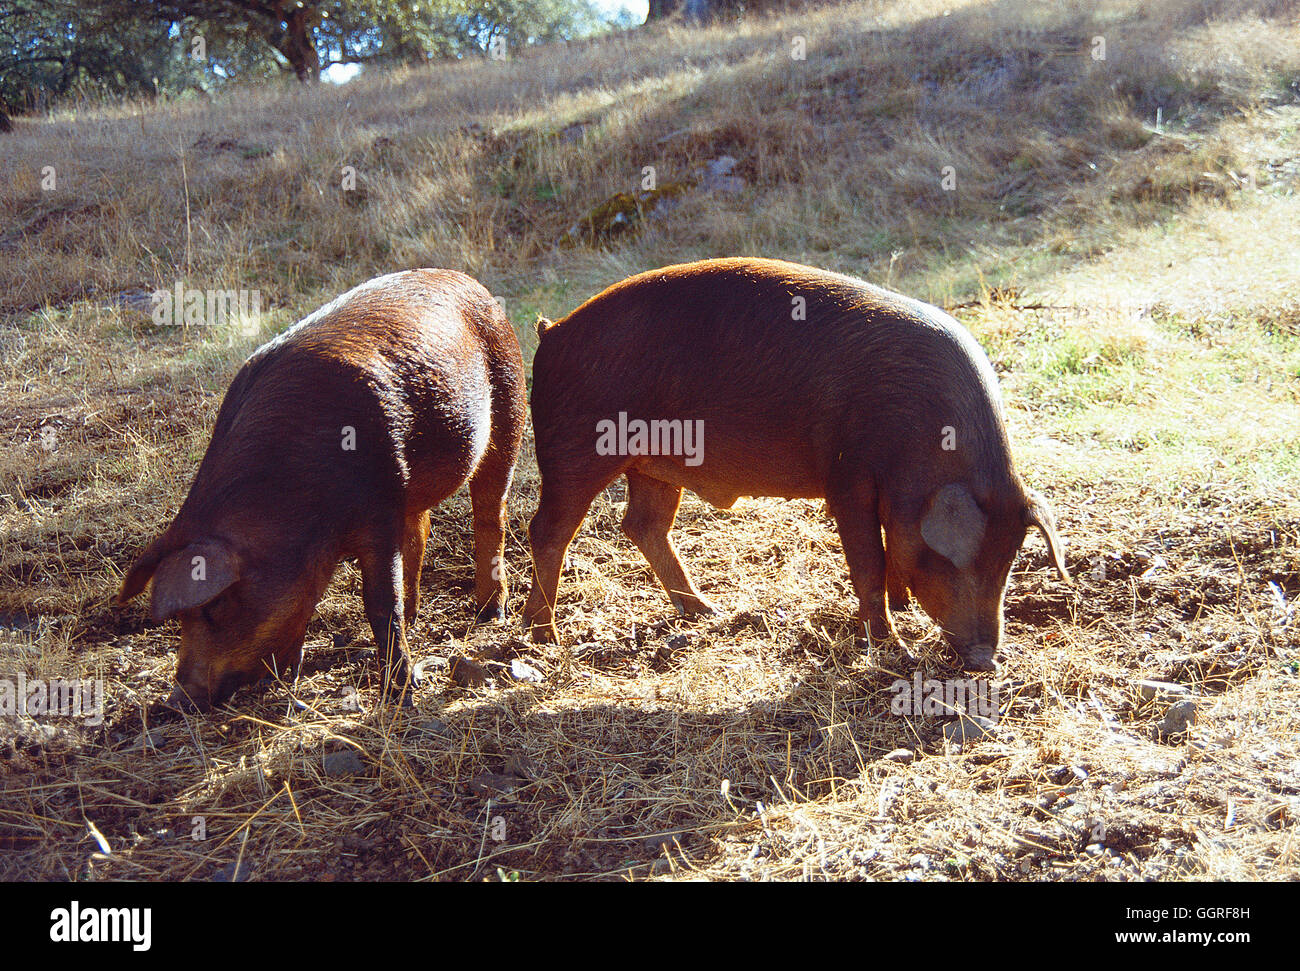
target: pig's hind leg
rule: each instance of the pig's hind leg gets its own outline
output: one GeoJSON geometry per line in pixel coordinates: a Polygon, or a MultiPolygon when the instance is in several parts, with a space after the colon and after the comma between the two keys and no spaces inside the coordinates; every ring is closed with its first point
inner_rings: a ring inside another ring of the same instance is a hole
{"type": "Polygon", "coordinates": [[[505,620],[508,589],[504,556],[506,521],[506,501],[513,473],[513,456],[506,456],[493,447],[487,453],[470,481],[475,553],[475,578],[476,624],[505,620]]]}
{"type": "Polygon", "coordinates": [[[404,599],[403,612],[405,625],[408,629],[416,619],[419,601],[419,587],[423,559],[431,526],[429,509],[419,513],[408,515],[402,553],[402,564],[404,599]]]}
{"type": "Polygon", "coordinates": [[[531,589],[524,613],[524,621],[535,643],[554,643],[557,639],[554,614],[560,576],[568,547],[594,499],[617,473],[617,469],[608,479],[603,475],[579,478],[565,477],[544,471],[538,510],[530,522],[529,533],[533,564],[531,589]]]}
{"type": "Polygon", "coordinates": [[[717,608],[701,595],[686,572],[669,535],[678,510],[682,493],[682,488],[630,469],[626,474],[628,489],[628,506],[621,525],[623,531],[639,548],[668,594],[675,609],[684,616],[717,614],[717,608]]]}
{"type": "Polygon", "coordinates": [[[502,372],[494,381],[490,440],[468,485],[471,497],[475,550],[476,623],[505,620],[508,591],[505,551],[507,500],[526,420],[523,374],[516,354],[514,364],[503,362],[502,372]]]}

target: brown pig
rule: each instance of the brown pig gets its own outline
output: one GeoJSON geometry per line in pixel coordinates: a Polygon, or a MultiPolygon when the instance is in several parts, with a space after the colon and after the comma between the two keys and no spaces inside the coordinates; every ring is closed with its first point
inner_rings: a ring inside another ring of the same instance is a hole
{"type": "Polygon", "coordinates": [[[505,504],[525,421],[523,364],[515,334],[495,299],[474,279],[450,270],[419,269],[378,277],[335,299],[253,353],[234,378],[219,410],[213,434],[187,498],[170,526],[142,553],[122,583],[117,602],[127,603],[152,579],[152,617],[156,622],[177,616],[181,624],[175,702],[206,709],[227,699],[238,687],[267,675],[297,670],[308,623],[340,560],[356,557],[362,572],[364,609],[377,643],[386,689],[406,694],[411,676],[404,629],[416,616],[422,560],[430,527],[429,511],[468,481],[473,515],[478,619],[501,619],[507,602],[503,562],[505,504]]]}
{"type": "Polygon", "coordinates": [[[1002,631],[1002,604],[1008,573],[1030,525],[1042,530],[1053,566],[1068,580],[1052,513],[1013,470],[996,376],[980,347],[960,324],[934,307],[838,274],[780,261],[736,257],[672,266],[631,277],[595,296],[559,322],[540,321],[531,400],[542,496],[529,530],[535,570],[524,617],[537,641],[555,640],[553,610],[566,550],[594,497],[619,475],[626,475],[628,502],[621,528],[642,551],[679,613],[714,613],[686,573],[669,536],[684,487],[722,509],[741,496],[824,498],[838,526],[867,637],[883,640],[893,632],[886,598],[899,608],[909,589],[939,626],[968,669],[992,670],[1002,631]]]}

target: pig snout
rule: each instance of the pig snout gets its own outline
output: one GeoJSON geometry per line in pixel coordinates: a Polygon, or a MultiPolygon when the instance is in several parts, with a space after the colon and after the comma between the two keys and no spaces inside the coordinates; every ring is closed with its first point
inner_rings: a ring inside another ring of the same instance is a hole
{"type": "Polygon", "coordinates": [[[185,686],[177,685],[170,694],[165,703],[169,707],[187,713],[207,713],[213,706],[209,693],[204,689],[195,685],[185,686]]]}
{"type": "Polygon", "coordinates": [[[1001,640],[1000,604],[999,613],[991,617],[983,617],[973,622],[952,613],[945,615],[940,613],[932,614],[938,621],[943,634],[943,639],[959,660],[963,669],[976,672],[992,672],[997,670],[996,658],[1001,640]]]}
{"type": "Polygon", "coordinates": [[[212,689],[202,681],[178,679],[178,683],[169,696],[166,703],[169,707],[185,712],[205,713],[225,703],[245,681],[236,671],[222,677],[212,689]]]}
{"type": "Polygon", "coordinates": [[[976,672],[992,672],[997,670],[996,657],[1002,642],[1002,592],[983,591],[967,600],[963,597],[946,611],[937,610],[931,615],[938,620],[946,643],[957,656],[965,670],[976,672]]]}

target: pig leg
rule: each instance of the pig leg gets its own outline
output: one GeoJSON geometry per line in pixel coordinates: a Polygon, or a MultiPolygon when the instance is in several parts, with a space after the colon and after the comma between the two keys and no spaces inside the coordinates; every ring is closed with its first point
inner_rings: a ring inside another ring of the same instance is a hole
{"type": "Polygon", "coordinates": [[[701,595],[685,571],[669,535],[680,503],[682,489],[639,472],[629,470],[626,474],[628,489],[628,506],[622,522],[622,530],[639,548],[668,594],[675,609],[682,615],[717,614],[716,608],[701,595]]]}
{"type": "Polygon", "coordinates": [[[893,634],[886,604],[886,560],[876,502],[874,486],[868,483],[840,490],[828,490],[827,507],[837,524],[849,569],[851,581],[859,600],[859,619],[865,628],[869,642],[885,641],[893,634]]]}
{"type": "Polygon", "coordinates": [[[909,604],[910,600],[906,584],[893,568],[886,546],[886,586],[888,607],[891,613],[905,610],[909,604]]]}
{"type": "Polygon", "coordinates": [[[555,476],[547,480],[544,475],[541,498],[537,512],[530,523],[529,533],[533,564],[531,589],[524,613],[524,621],[534,642],[556,642],[557,634],[553,620],[559,580],[567,550],[591,503],[610,480],[593,480],[583,488],[570,479],[559,485],[555,476]]]}
{"type": "Polygon", "coordinates": [[[504,556],[506,517],[506,501],[513,472],[513,464],[494,449],[490,449],[469,483],[471,497],[475,551],[475,580],[476,624],[505,620],[508,591],[504,556]]]}
{"type": "Polygon", "coordinates": [[[430,512],[427,510],[408,518],[402,556],[402,565],[404,596],[404,608],[403,613],[405,626],[409,628],[416,619],[419,601],[419,586],[424,555],[430,530],[430,512]]]}
{"type": "Polygon", "coordinates": [[[377,657],[384,680],[384,697],[399,696],[403,704],[409,704],[409,689],[411,685],[411,671],[403,621],[403,578],[402,553],[395,544],[385,552],[370,551],[359,557],[363,581],[363,601],[368,620],[376,641],[377,657]]]}

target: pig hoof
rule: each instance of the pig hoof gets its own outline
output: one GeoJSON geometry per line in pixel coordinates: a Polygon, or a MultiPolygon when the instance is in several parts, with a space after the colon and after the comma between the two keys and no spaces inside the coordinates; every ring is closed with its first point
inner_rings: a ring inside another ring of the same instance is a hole
{"type": "Polygon", "coordinates": [[[993,649],[985,646],[979,646],[958,652],[963,666],[966,671],[980,672],[995,672],[998,668],[993,649]]]}
{"type": "Polygon", "coordinates": [[[884,642],[895,638],[895,634],[889,621],[884,619],[876,618],[865,624],[864,628],[867,638],[876,642],[884,642]]]}
{"type": "Polygon", "coordinates": [[[385,685],[381,691],[381,704],[388,704],[395,703],[403,709],[410,709],[414,707],[413,698],[415,683],[411,683],[403,685],[397,683],[385,685]]]}
{"type": "Polygon", "coordinates": [[[702,617],[717,616],[720,612],[713,604],[702,600],[680,600],[673,603],[678,615],[682,617],[702,617]]]}
{"type": "Polygon", "coordinates": [[[535,643],[557,643],[558,640],[556,631],[553,624],[539,624],[531,627],[530,632],[531,640],[535,643]]]}
{"type": "Polygon", "coordinates": [[[504,621],[507,615],[504,606],[489,604],[478,609],[475,616],[475,625],[486,624],[504,621]]]}

